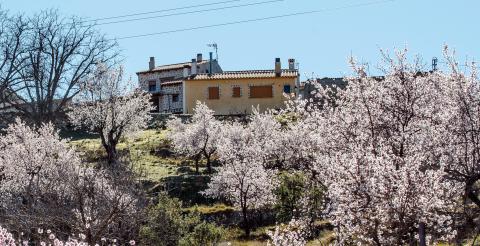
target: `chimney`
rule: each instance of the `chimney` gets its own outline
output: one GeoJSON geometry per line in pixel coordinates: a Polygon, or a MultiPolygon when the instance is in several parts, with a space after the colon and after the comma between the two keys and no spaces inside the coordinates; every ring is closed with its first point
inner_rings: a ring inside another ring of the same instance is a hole
{"type": "Polygon", "coordinates": [[[209,54],[210,61],[209,59],[209,76],[211,76],[213,72],[212,71],[213,67],[212,66],[213,57],[212,59],[213,54],[211,51],[209,54]]]}
{"type": "Polygon", "coordinates": [[[202,62],[202,53],[198,53],[197,56],[197,61],[198,63],[202,62]]]}
{"type": "Polygon", "coordinates": [[[189,71],[190,73],[189,69],[189,65],[184,65],[183,70],[183,77],[186,78],[189,76],[189,71]]]}
{"type": "Polygon", "coordinates": [[[276,77],[281,76],[281,63],[280,58],[276,58],[275,61],[275,75],[278,76],[276,77]]]}
{"type": "Polygon", "coordinates": [[[191,64],[191,75],[196,75],[197,73],[197,63],[196,59],[192,59],[191,64]]]}
{"type": "Polygon", "coordinates": [[[153,70],[155,67],[155,58],[154,57],[150,57],[149,66],[149,70],[153,70]]]}
{"type": "Polygon", "coordinates": [[[295,70],[295,59],[291,58],[288,60],[289,66],[289,70],[295,70]]]}

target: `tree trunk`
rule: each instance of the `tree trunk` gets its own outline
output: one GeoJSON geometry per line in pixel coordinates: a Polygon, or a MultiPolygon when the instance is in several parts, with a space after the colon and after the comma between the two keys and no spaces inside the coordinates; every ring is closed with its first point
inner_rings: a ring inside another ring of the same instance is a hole
{"type": "Polygon", "coordinates": [[[86,236],[86,242],[90,244],[88,245],[95,245],[96,241],[95,243],[95,239],[94,239],[90,229],[89,229],[86,236]]]}
{"type": "Polygon", "coordinates": [[[242,208],[243,220],[243,227],[245,234],[246,237],[249,237],[250,235],[251,230],[250,229],[250,225],[248,219],[248,212],[246,207],[244,207],[242,208]]]}
{"type": "Polygon", "coordinates": [[[206,162],[207,167],[207,171],[210,175],[212,173],[211,160],[210,161],[211,157],[209,154],[206,158],[207,160],[207,164],[206,162]]]}
{"type": "Polygon", "coordinates": [[[194,156],[195,169],[195,173],[198,174],[199,174],[199,162],[201,158],[201,154],[198,154],[194,156]]]}
{"type": "Polygon", "coordinates": [[[195,163],[195,173],[198,174],[199,174],[199,159],[197,156],[194,161],[195,163]]]}
{"type": "Polygon", "coordinates": [[[422,221],[421,223],[420,221],[418,230],[419,238],[419,246],[426,246],[426,240],[425,225],[422,221]]]}
{"type": "Polygon", "coordinates": [[[117,151],[115,146],[108,146],[106,147],[107,155],[107,160],[108,164],[110,167],[115,165],[117,162],[118,154],[117,156],[117,151]]]}

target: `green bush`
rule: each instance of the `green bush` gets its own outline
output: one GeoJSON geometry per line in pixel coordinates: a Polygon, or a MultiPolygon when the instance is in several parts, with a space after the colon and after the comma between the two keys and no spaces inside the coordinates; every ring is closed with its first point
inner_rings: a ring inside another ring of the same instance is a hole
{"type": "Polygon", "coordinates": [[[218,244],[223,237],[225,233],[223,228],[219,227],[211,223],[203,222],[194,227],[193,232],[192,232],[182,239],[179,245],[184,246],[213,246],[218,244]]]}
{"type": "Polygon", "coordinates": [[[276,196],[277,200],[275,207],[277,220],[285,223],[291,220],[292,218],[300,216],[300,212],[308,213],[308,216],[314,220],[316,219],[317,215],[312,213],[314,213],[322,210],[324,191],[321,187],[312,187],[307,181],[303,173],[299,172],[290,173],[282,172],[278,178],[280,182],[279,186],[274,192],[276,196]],[[307,203],[305,204],[301,204],[301,200],[307,203]]]}
{"type": "Polygon", "coordinates": [[[176,198],[170,198],[166,193],[161,193],[159,196],[157,205],[150,208],[149,207],[147,223],[140,230],[140,239],[142,245],[176,246],[183,237],[189,232],[190,228],[194,228],[196,224],[200,224],[200,219],[198,215],[194,213],[184,214],[182,212],[182,204],[180,200],[176,198]]]}
{"type": "Polygon", "coordinates": [[[298,211],[301,207],[301,203],[300,205],[299,202],[303,195],[304,191],[304,176],[300,173],[294,173],[292,174],[284,172],[279,175],[279,185],[274,192],[276,196],[277,200],[275,207],[276,211],[277,220],[280,222],[288,222],[294,217],[298,216],[298,211]]]}
{"type": "Polygon", "coordinates": [[[175,246],[178,245],[215,245],[221,238],[223,229],[218,227],[211,223],[201,222],[199,212],[195,210],[186,213],[182,207],[182,202],[177,198],[171,198],[167,194],[162,192],[158,198],[158,203],[148,209],[148,217],[145,225],[140,230],[140,239],[141,245],[175,246]]]}

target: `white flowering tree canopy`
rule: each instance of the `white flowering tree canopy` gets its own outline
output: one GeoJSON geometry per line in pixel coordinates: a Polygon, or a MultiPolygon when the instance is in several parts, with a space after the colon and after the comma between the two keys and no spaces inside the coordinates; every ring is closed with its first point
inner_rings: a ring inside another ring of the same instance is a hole
{"type": "Polygon", "coordinates": [[[149,101],[150,95],[137,88],[132,90],[129,83],[123,83],[123,70],[121,67],[114,69],[108,68],[103,64],[99,64],[95,72],[87,81],[78,99],[77,103],[72,107],[68,115],[71,122],[76,126],[85,128],[95,133],[99,134],[103,145],[107,152],[109,164],[113,162],[117,159],[116,146],[122,137],[128,134],[134,133],[141,129],[147,127],[151,118],[149,114],[151,110],[152,106],[149,101]]]}
{"type": "MultiPolygon", "coordinates": [[[[45,220],[55,219],[49,215],[59,207],[69,207],[62,202],[70,199],[72,194],[70,187],[68,186],[69,180],[80,169],[80,159],[73,149],[67,147],[67,142],[59,139],[58,134],[50,123],[35,130],[29,127],[17,119],[16,123],[8,127],[5,135],[0,137],[0,205],[7,215],[11,215],[11,218],[5,218],[7,223],[11,220],[12,224],[16,224],[15,220],[22,217],[26,227],[45,220]],[[41,213],[46,216],[34,216],[41,213]]],[[[66,219],[69,215],[59,213],[57,219],[66,219]]]]}
{"type": "MultiPolygon", "coordinates": [[[[69,228],[72,232],[85,234],[87,243],[99,242],[101,237],[115,234],[115,223],[122,220],[122,227],[126,228],[137,212],[138,198],[129,175],[121,175],[104,170],[90,167],[81,162],[77,152],[67,144],[66,140],[61,139],[51,123],[37,128],[31,128],[22,121],[18,120],[7,128],[5,135],[0,136],[0,224],[14,231],[28,233],[32,230],[44,226],[49,227],[53,225],[60,228],[69,228]]],[[[67,233],[58,230],[57,233],[67,233]]]]}
{"type": "Polygon", "coordinates": [[[194,159],[196,163],[196,169],[198,174],[198,162],[203,155],[207,162],[207,168],[210,173],[212,172],[211,161],[212,155],[217,152],[218,144],[222,127],[222,122],[214,118],[214,111],[208,108],[207,104],[197,101],[196,107],[194,109],[194,113],[190,122],[183,123],[180,118],[174,118],[168,121],[167,126],[169,130],[168,137],[172,142],[175,152],[185,155],[194,159]]]}
{"type": "Polygon", "coordinates": [[[222,165],[212,177],[207,190],[203,191],[206,196],[216,198],[225,199],[231,202],[242,211],[243,217],[243,227],[247,236],[250,232],[250,216],[251,211],[273,204],[276,201],[273,192],[276,186],[276,170],[266,168],[268,151],[264,151],[268,144],[273,144],[270,130],[276,129],[273,117],[270,115],[256,115],[252,117],[252,123],[247,126],[242,125],[238,123],[225,123],[220,137],[218,143],[218,154],[222,165]]]}
{"type": "Polygon", "coordinates": [[[304,115],[304,119],[315,125],[310,134],[316,139],[313,143],[319,151],[315,152],[316,166],[312,168],[320,177],[321,182],[326,185],[331,203],[329,215],[332,223],[336,226],[340,243],[352,240],[364,245],[401,245],[413,242],[421,225],[429,229],[428,240],[448,240],[456,235],[449,212],[454,211],[461,186],[445,179],[445,172],[439,166],[439,158],[445,149],[440,137],[444,132],[441,128],[446,121],[445,114],[450,109],[449,82],[437,73],[421,73],[417,62],[411,63],[407,62],[406,51],[399,51],[393,59],[385,55],[385,77],[368,77],[365,68],[352,61],[355,76],[346,78],[348,85],[346,89],[332,93],[332,89],[320,87],[317,95],[321,100],[321,105],[311,108],[304,115]]]}

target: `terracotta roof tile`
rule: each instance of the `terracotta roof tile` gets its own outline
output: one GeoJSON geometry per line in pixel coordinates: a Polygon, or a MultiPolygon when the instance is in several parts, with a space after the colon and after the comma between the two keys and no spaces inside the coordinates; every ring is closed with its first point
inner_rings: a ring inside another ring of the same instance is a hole
{"type": "MultiPolygon", "coordinates": [[[[275,70],[245,70],[243,71],[225,71],[221,73],[216,73],[210,74],[206,73],[198,74],[196,76],[192,76],[187,80],[203,80],[226,79],[233,79],[256,78],[272,78],[276,77],[275,70]]],[[[279,77],[298,77],[298,70],[294,70],[282,69],[281,76],[279,77]]]]}

